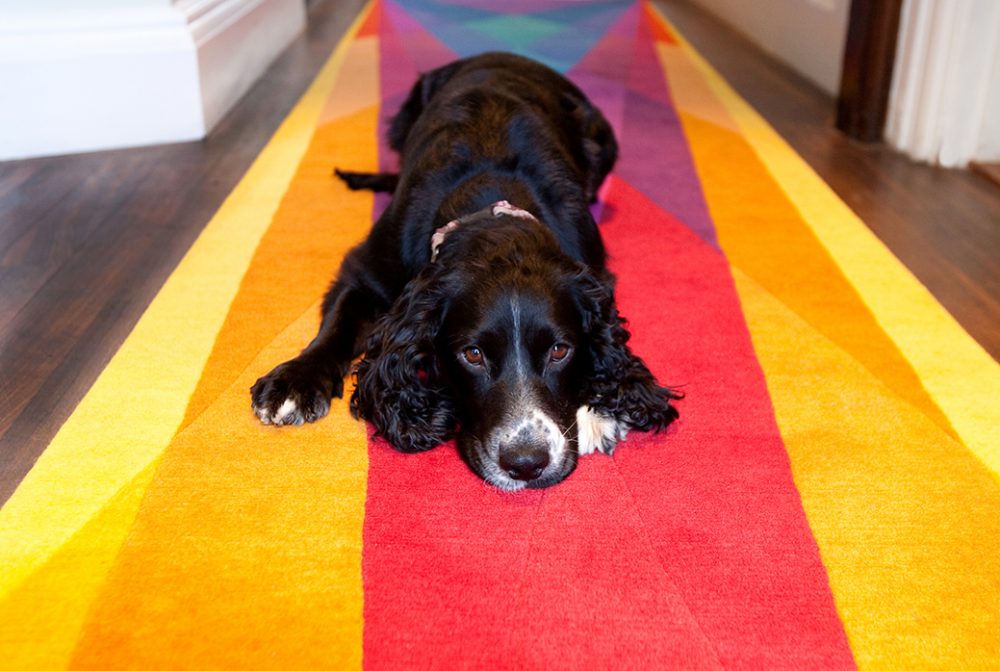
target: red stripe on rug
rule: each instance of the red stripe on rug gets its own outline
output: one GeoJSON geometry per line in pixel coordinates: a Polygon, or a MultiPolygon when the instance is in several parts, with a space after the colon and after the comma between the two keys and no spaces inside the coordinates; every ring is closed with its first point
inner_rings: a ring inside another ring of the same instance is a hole
{"type": "Polygon", "coordinates": [[[608,194],[611,219],[603,228],[620,279],[620,302],[632,319],[636,349],[665,382],[687,382],[681,429],[657,436],[634,435],[611,457],[586,457],[569,480],[547,491],[507,495],[485,488],[459,459],[452,444],[421,455],[400,455],[378,440],[371,443],[364,553],[366,668],[619,668],[623,662],[641,668],[757,666],[764,668],[852,668],[853,661],[827,585],[826,576],[806,522],[725,260],[721,255],[626,184],[614,182],[608,194]]]}
{"type": "Polygon", "coordinates": [[[854,668],[854,663],[791,472],[790,463],[776,423],[763,372],[757,360],[725,257],[626,183],[614,178],[606,196],[613,217],[601,228],[618,280],[619,307],[630,320],[633,347],[663,382],[685,384],[680,426],[670,437],[638,436],[615,454],[615,460],[662,564],[671,567],[692,614],[698,619],[724,665],[763,668],[854,668]]]}
{"type": "Polygon", "coordinates": [[[623,660],[649,660],[652,667],[721,668],[709,644],[680,597],[679,590],[656,557],[610,459],[591,459],[556,489],[509,495],[485,487],[459,459],[452,444],[418,455],[401,455],[380,441],[371,442],[363,569],[365,589],[364,665],[366,669],[431,668],[450,669],[542,668],[551,669],[617,668],[623,660]]]}

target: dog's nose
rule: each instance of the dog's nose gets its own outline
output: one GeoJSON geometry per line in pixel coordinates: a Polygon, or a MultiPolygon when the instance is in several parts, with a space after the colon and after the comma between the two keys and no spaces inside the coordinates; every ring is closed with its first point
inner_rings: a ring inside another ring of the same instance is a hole
{"type": "Polygon", "coordinates": [[[502,451],[498,461],[500,466],[512,479],[525,481],[533,480],[539,477],[549,463],[548,448],[529,444],[510,447],[502,451]]]}

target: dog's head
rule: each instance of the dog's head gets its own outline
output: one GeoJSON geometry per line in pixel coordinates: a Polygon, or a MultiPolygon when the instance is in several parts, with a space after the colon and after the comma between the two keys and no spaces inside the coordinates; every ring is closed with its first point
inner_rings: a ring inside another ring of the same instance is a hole
{"type": "Polygon", "coordinates": [[[501,489],[540,488],[558,483],[574,470],[579,452],[610,450],[627,429],[658,430],[678,416],[669,401],[679,395],[657,384],[645,365],[627,347],[628,334],[615,307],[611,275],[594,272],[563,254],[551,232],[540,224],[511,217],[468,222],[448,235],[437,259],[409,284],[389,312],[376,323],[357,371],[357,384],[351,402],[354,413],[367,419],[400,451],[426,451],[456,434],[462,457],[479,476],[501,489]]]}

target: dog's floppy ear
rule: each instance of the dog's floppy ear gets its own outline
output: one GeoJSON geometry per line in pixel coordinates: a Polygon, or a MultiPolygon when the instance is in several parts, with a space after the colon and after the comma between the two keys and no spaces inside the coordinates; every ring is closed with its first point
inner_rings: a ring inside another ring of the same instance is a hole
{"type": "Polygon", "coordinates": [[[682,398],[682,394],[673,389],[659,385],[643,361],[632,353],[627,345],[630,335],[625,326],[625,321],[619,314],[614,299],[613,278],[608,272],[599,277],[587,270],[577,275],[575,287],[577,303],[583,317],[583,329],[587,338],[592,367],[585,403],[600,414],[613,417],[621,424],[639,431],[658,431],[678,417],[678,412],[670,402],[682,398]]]}
{"type": "Polygon", "coordinates": [[[398,450],[405,452],[426,451],[454,436],[455,422],[454,403],[440,381],[439,367],[434,354],[434,339],[440,327],[447,298],[433,267],[411,281],[389,311],[377,321],[367,341],[366,352],[356,368],[357,382],[350,403],[352,413],[373,423],[379,433],[398,450]]]}

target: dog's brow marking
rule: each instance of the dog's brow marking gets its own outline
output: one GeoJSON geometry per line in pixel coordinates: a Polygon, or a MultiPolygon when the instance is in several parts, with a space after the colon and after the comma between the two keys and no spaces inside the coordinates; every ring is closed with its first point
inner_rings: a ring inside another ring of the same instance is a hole
{"type": "Polygon", "coordinates": [[[514,340],[514,344],[516,360],[516,368],[519,379],[524,379],[526,371],[522,348],[521,316],[520,307],[515,294],[510,300],[513,320],[514,340]]]}

